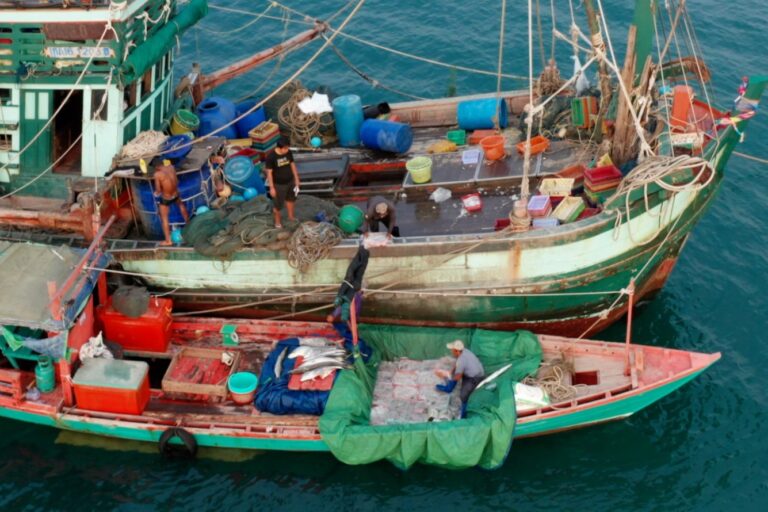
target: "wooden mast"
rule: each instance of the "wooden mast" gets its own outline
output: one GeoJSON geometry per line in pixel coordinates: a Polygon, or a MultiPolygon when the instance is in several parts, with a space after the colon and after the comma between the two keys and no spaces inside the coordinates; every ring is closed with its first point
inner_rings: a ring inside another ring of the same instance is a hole
{"type": "MultiPolygon", "coordinates": [[[[584,4],[593,47],[599,52],[605,55],[605,44],[603,40],[599,21],[592,0],[584,0],[584,4]]],[[[600,119],[604,118],[611,100],[612,94],[611,82],[607,65],[604,59],[599,59],[598,63],[601,98],[599,111],[600,119]]],[[[600,129],[599,124],[596,129],[600,129]]]]}

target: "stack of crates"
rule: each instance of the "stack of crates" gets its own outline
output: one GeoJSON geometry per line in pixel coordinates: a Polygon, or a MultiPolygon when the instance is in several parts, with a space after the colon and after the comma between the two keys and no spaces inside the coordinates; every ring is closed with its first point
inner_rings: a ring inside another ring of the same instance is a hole
{"type": "Polygon", "coordinates": [[[598,104],[597,99],[593,96],[587,96],[585,97],[575,98],[571,100],[571,111],[572,123],[576,128],[583,129],[589,129],[593,127],[597,119],[598,109],[598,104]]]}
{"type": "Polygon", "coordinates": [[[603,204],[607,198],[611,196],[619,185],[622,178],[621,172],[613,165],[604,166],[586,170],[584,174],[584,187],[585,195],[590,204],[595,207],[603,204]]]}
{"type": "Polygon", "coordinates": [[[261,158],[261,161],[265,159],[268,152],[273,150],[281,136],[278,124],[268,121],[264,121],[248,132],[252,142],[252,148],[256,150],[261,158]]]}

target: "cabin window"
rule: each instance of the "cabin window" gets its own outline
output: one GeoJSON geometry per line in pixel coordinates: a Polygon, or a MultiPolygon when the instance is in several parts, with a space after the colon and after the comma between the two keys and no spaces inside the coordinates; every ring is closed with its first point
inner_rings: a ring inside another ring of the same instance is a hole
{"type": "Polygon", "coordinates": [[[13,146],[13,138],[12,134],[8,133],[4,133],[0,132],[0,151],[11,151],[13,146]]]}
{"type": "Polygon", "coordinates": [[[91,95],[91,119],[97,121],[103,121],[107,119],[107,114],[108,110],[106,90],[92,90],[91,95]],[[102,107],[102,102],[104,103],[102,107]]]}
{"type": "Polygon", "coordinates": [[[151,68],[144,73],[142,80],[142,97],[148,95],[152,90],[152,70],[151,68]]]}
{"type": "Polygon", "coordinates": [[[124,95],[123,110],[127,111],[131,109],[136,106],[137,102],[137,82],[133,82],[128,86],[124,90],[124,95]]]}
{"type": "Polygon", "coordinates": [[[11,89],[5,88],[0,88],[0,104],[9,104],[11,101],[11,89]]]}

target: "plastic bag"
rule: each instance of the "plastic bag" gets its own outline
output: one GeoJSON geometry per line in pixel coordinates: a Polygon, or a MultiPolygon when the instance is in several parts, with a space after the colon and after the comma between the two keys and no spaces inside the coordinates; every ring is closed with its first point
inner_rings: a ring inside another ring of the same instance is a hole
{"type": "Polygon", "coordinates": [[[430,195],[430,199],[436,203],[440,203],[450,199],[452,195],[450,190],[445,188],[439,187],[433,191],[430,195]]]}

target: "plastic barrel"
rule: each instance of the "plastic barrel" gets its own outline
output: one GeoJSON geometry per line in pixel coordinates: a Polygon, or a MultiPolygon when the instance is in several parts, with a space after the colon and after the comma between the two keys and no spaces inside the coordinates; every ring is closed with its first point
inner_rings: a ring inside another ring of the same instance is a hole
{"type": "MultiPolygon", "coordinates": [[[[235,119],[236,115],[236,108],[234,103],[228,99],[217,97],[212,97],[202,101],[197,108],[197,114],[200,120],[199,134],[204,135],[208,134],[229,123],[235,119]]],[[[235,139],[239,136],[236,127],[232,125],[215,134],[229,139],[235,139]]]]}
{"type": "Polygon", "coordinates": [[[372,119],[368,119],[363,122],[360,129],[360,135],[363,145],[371,149],[385,151],[395,153],[406,153],[410,148],[413,141],[413,133],[410,125],[402,123],[372,119]]]}
{"type": "Polygon", "coordinates": [[[498,126],[501,128],[506,128],[508,123],[506,102],[502,99],[488,98],[486,99],[470,100],[459,102],[457,109],[457,116],[459,128],[466,130],[489,129],[497,127],[495,122],[498,116],[498,126]]]}
{"type": "Polygon", "coordinates": [[[185,109],[181,109],[176,112],[172,118],[170,126],[170,131],[172,135],[182,135],[187,133],[196,131],[199,127],[200,122],[198,117],[191,111],[185,109]]]}
{"type": "Polygon", "coordinates": [[[228,182],[231,184],[235,192],[243,193],[246,189],[251,188],[255,189],[258,194],[265,194],[266,191],[264,183],[260,173],[261,165],[256,166],[248,155],[232,156],[226,163],[224,167],[224,173],[228,182]]]}
{"type": "Polygon", "coordinates": [[[167,138],[161,149],[161,158],[171,160],[174,164],[184,159],[191,150],[193,145],[190,144],[191,138],[186,135],[175,135],[167,138]],[[174,149],[178,147],[180,149],[174,149]]]}
{"type": "MultiPolygon", "coordinates": [[[[130,180],[133,199],[136,203],[139,217],[145,235],[153,239],[163,239],[162,225],[157,201],[154,196],[154,190],[151,178],[130,180]]],[[[215,190],[210,184],[210,168],[206,165],[199,171],[190,171],[177,174],[178,180],[179,194],[183,201],[190,216],[196,211],[199,206],[208,205],[215,199],[215,190]]],[[[183,224],[184,220],[177,204],[172,204],[170,208],[169,219],[170,224],[183,224]]]]}
{"type": "Polygon", "coordinates": [[[335,98],[332,103],[333,112],[339,144],[344,147],[353,147],[360,145],[360,129],[364,120],[361,100],[359,96],[355,95],[346,95],[335,98]]]}
{"type": "MultiPolygon", "coordinates": [[[[235,126],[240,138],[250,138],[249,131],[257,126],[266,120],[266,115],[264,106],[263,105],[236,122],[235,126]]],[[[236,117],[238,117],[252,108],[258,103],[258,100],[247,100],[236,105],[236,117]]]]}
{"type": "Polygon", "coordinates": [[[338,216],[338,225],[341,230],[348,234],[354,233],[356,231],[361,227],[365,218],[364,212],[359,207],[352,205],[345,205],[340,210],[338,216]]]}
{"type": "Polygon", "coordinates": [[[431,158],[423,156],[419,156],[411,159],[406,162],[406,169],[410,172],[413,182],[418,184],[430,182],[431,178],[431,174],[432,162],[431,158]]]}

